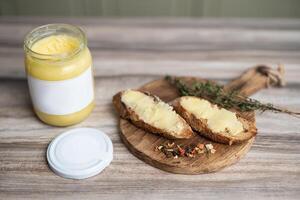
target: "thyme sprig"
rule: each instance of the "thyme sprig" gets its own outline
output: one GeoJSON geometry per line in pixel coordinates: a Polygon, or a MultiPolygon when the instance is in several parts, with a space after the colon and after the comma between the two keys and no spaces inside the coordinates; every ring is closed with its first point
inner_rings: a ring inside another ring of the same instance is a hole
{"type": "Polygon", "coordinates": [[[184,81],[179,78],[168,76],[164,78],[170,83],[176,87],[179,92],[181,96],[195,96],[200,97],[206,99],[212,103],[216,104],[224,108],[229,109],[233,108],[243,112],[252,111],[258,110],[263,112],[266,111],[270,111],[278,113],[284,113],[300,117],[300,112],[295,112],[277,107],[272,104],[268,103],[264,104],[254,99],[240,95],[238,91],[225,91],[223,87],[214,83],[209,81],[205,82],[199,82],[195,81],[194,83],[190,84],[185,83],[184,81]]]}

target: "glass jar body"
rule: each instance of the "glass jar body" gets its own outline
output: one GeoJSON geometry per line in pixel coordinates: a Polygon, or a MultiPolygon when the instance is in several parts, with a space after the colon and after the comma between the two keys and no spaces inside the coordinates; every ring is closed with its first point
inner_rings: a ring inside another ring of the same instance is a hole
{"type": "Polygon", "coordinates": [[[95,100],[94,93],[94,85],[92,69],[92,58],[89,50],[86,44],[86,39],[84,33],[78,28],[73,26],[60,24],[52,24],[37,28],[30,33],[25,40],[25,64],[30,94],[34,110],[37,116],[45,123],[56,126],[66,126],[75,124],[85,119],[90,114],[93,109],[95,100]],[[53,36],[57,36],[61,35],[74,38],[78,41],[78,47],[76,47],[66,54],[41,54],[32,50],[36,42],[45,38],[53,36]]]}

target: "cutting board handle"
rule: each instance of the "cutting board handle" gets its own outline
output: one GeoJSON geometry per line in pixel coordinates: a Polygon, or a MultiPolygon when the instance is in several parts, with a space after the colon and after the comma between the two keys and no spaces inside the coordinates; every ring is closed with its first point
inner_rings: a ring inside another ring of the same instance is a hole
{"type": "Polygon", "coordinates": [[[225,90],[233,91],[234,90],[238,90],[241,94],[245,96],[249,96],[262,89],[270,87],[281,87],[285,85],[284,75],[285,71],[283,65],[278,65],[278,69],[274,69],[269,66],[265,65],[258,65],[256,66],[251,68],[245,71],[242,75],[231,81],[225,86],[225,90]]]}

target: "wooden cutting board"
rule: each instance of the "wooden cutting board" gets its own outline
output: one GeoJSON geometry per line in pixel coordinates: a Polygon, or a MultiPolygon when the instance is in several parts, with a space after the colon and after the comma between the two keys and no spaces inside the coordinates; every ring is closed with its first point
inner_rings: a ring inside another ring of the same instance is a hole
{"type": "MultiPolygon", "coordinates": [[[[120,119],[120,135],[124,143],[131,153],[145,162],[155,167],[172,173],[187,174],[197,174],[214,172],[231,165],[235,163],[243,157],[249,150],[255,139],[254,138],[242,143],[229,146],[229,145],[216,143],[198,135],[192,138],[184,140],[171,140],[145,131],[135,126],[129,121],[124,119],[120,119]],[[188,145],[202,143],[206,144],[211,143],[216,150],[215,154],[200,154],[193,158],[187,157],[167,158],[164,153],[154,150],[158,145],[165,144],[173,141],[178,144],[188,145]]],[[[255,73],[249,76],[249,72],[244,73],[243,75],[229,83],[229,84],[224,87],[229,90],[239,89],[244,95],[249,95],[267,86],[268,77],[264,74],[255,71],[255,73]]],[[[159,97],[166,102],[170,102],[179,96],[178,91],[164,79],[160,79],[149,83],[138,89],[149,92],[159,97]]],[[[239,114],[255,123],[255,116],[254,112],[245,112],[239,114]]],[[[195,81],[195,78],[185,77],[185,81],[195,81]]],[[[197,78],[197,81],[206,81],[203,79],[197,78]]]]}

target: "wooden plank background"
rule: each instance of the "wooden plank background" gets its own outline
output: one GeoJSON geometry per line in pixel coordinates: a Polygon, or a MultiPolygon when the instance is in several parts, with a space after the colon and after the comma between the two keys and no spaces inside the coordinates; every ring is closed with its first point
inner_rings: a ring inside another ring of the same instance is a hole
{"type": "Polygon", "coordinates": [[[285,64],[288,86],[280,89],[274,88],[262,91],[253,96],[257,99],[293,109],[300,110],[300,21],[287,19],[268,20],[230,19],[225,20],[207,19],[102,19],[92,18],[80,19],[76,18],[8,17],[0,17],[0,24],[0,199],[145,199],[298,199],[300,194],[300,120],[286,115],[267,113],[257,115],[258,136],[252,148],[245,158],[235,165],[217,173],[193,176],[172,174],[158,170],[144,163],[131,155],[121,142],[118,134],[117,119],[111,104],[112,95],[120,90],[137,87],[144,83],[161,77],[166,74],[177,75],[190,75],[214,79],[221,82],[225,82],[237,76],[244,70],[256,64],[264,63],[275,66],[279,63],[285,64]],[[90,47],[93,55],[96,80],[96,108],[88,119],[74,127],[93,127],[105,131],[113,141],[114,149],[114,159],[110,166],[99,175],[89,179],[78,181],[60,178],[50,171],[45,161],[45,152],[48,144],[55,136],[73,127],[59,128],[48,126],[40,122],[34,115],[31,109],[24,71],[22,43],[25,33],[40,24],[59,22],[81,25],[87,33],[90,47]]]}
{"type": "Polygon", "coordinates": [[[179,16],[202,17],[269,17],[277,17],[300,18],[300,0],[215,0],[132,0],[53,0],[49,1],[33,0],[0,0],[0,15],[54,16],[119,16],[179,16]]]}

